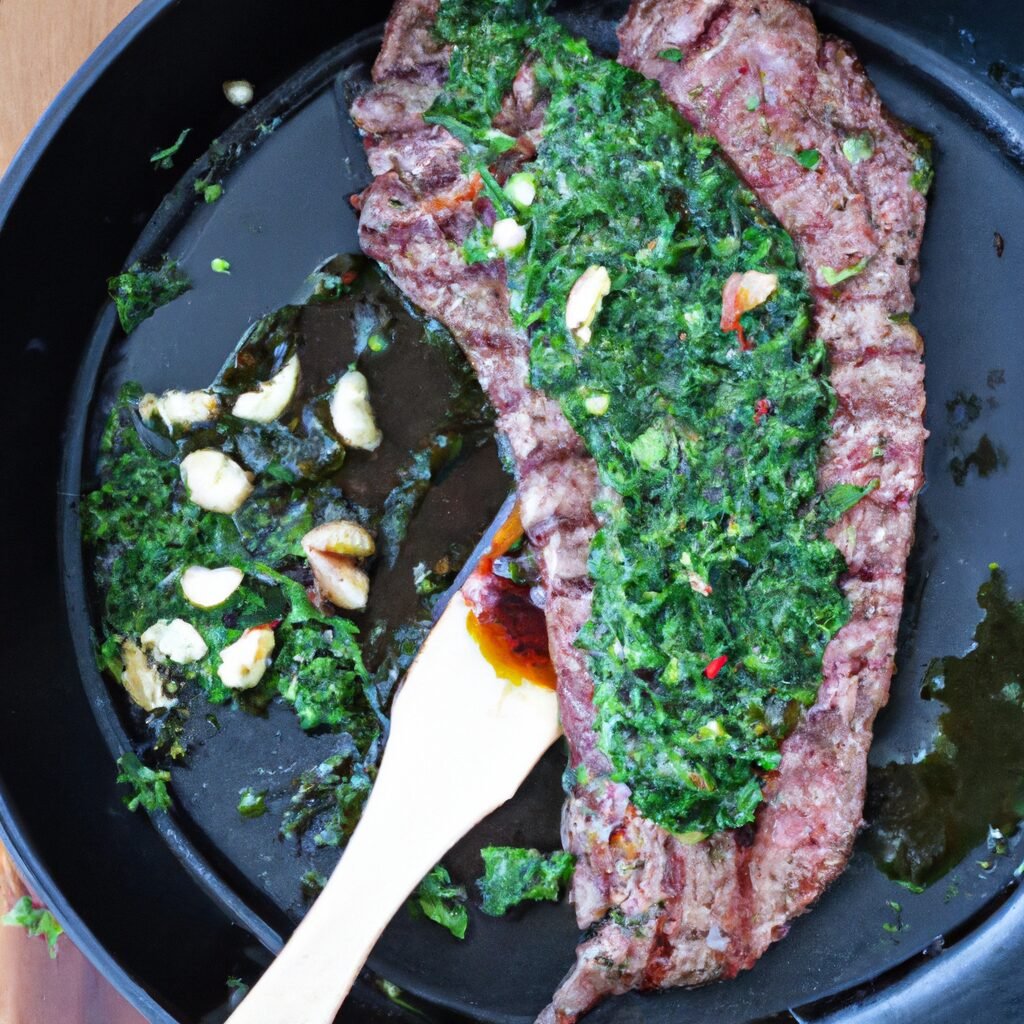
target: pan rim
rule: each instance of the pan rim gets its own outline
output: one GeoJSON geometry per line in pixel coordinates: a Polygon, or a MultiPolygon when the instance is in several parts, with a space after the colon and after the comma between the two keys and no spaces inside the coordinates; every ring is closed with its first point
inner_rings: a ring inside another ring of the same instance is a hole
{"type": "MultiPolygon", "coordinates": [[[[0,233],[4,228],[9,214],[45,152],[75,108],[117,56],[177,0],[143,0],[97,48],[53,100],[14,157],[0,184],[0,233]]],[[[148,1019],[171,1023],[175,1021],[107,952],[88,927],[66,902],[51,875],[38,859],[0,778],[0,836],[23,877],[60,918],[73,942],[148,1019]]],[[[909,1001],[922,985],[953,985],[965,962],[967,974],[977,966],[979,945],[991,933],[994,941],[1024,945],[1024,906],[1019,893],[1010,892],[1007,901],[938,960],[915,969],[903,980],[877,994],[858,1007],[841,1009],[823,1019],[845,1022],[864,1019],[878,1011],[878,1002],[905,994],[909,1001]]],[[[931,80],[946,95],[958,97],[977,128],[1021,118],[1020,110],[968,71],[895,29],[891,37],[912,44],[914,49],[893,50],[878,41],[882,22],[872,21],[872,41],[892,54],[902,52],[916,74],[931,80]],[[928,52],[929,60],[945,72],[940,76],[914,62],[914,52],[928,52]],[[997,116],[989,118],[970,101],[976,100],[997,116]]],[[[844,3],[815,5],[819,12],[834,16],[857,35],[856,25],[869,23],[844,3]]],[[[1024,133],[1014,143],[1005,135],[999,136],[1003,153],[1019,165],[1024,153],[1024,133]]]]}
{"type": "MultiPolygon", "coordinates": [[[[38,120],[19,147],[0,181],[0,234],[4,230],[11,212],[44,156],[74,111],[121,54],[177,0],[142,0],[139,4],[103,39],[46,107],[38,120]]],[[[133,1007],[155,1024],[177,1024],[174,1018],[153,997],[108,951],[67,900],[48,869],[43,865],[23,828],[18,823],[19,816],[10,800],[4,779],[0,778],[0,839],[26,884],[55,914],[73,944],[133,1007]]]]}

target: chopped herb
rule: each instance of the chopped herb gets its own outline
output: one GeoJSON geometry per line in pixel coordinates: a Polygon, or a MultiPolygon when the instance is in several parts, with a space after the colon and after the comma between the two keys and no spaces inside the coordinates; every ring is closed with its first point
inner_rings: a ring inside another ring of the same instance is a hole
{"type": "Polygon", "coordinates": [[[901,886],[916,895],[924,892],[926,887],[924,886],[908,880],[897,880],[897,884],[901,886]]]}
{"type": "Polygon", "coordinates": [[[244,996],[249,990],[249,985],[240,978],[232,976],[226,980],[226,985],[229,990],[235,991],[244,996]]]}
{"type": "Polygon", "coordinates": [[[671,831],[706,833],[750,822],[761,799],[761,778],[779,764],[778,745],[816,695],[824,647],[850,614],[837,582],[843,559],[825,536],[816,490],[818,454],[835,401],[823,372],[824,343],[809,334],[811,301],[792,241],[730,169],[713,141],[696,134],[666,101],[657,85],[593,53],[532,3],[496,6],[479,0],[442,0],[437,32],[459,54],[438,105],[463,139],[476,131],[474,160],[489,158],[478,131],[496,115],[526,53],[550,98],[536,159],[528,166],[536,181],[536,200],[517,218],[529,229],[530,246],[505,260],[516,321],[531,339],[531,382],[556,400],[595,460],[601,483],[618,496],[599,508],[602,524],[589,553],[595,588],[592,616],[578,637],[594,678],[598,742],[611,761],[611,778],[629,783],[639,810],[671,831]],[[719,324],[723,289],[730,276],[756,268],[779,279],[771,300],[742,315],[752,347],[736,360],[719,324]],[[606,267],[615,279],[584,346],[564,325],[568,293],[589,265],[606,267]],[[704,670],[722,650],[729,650],[729,667],[710,680],[704,670]],[[776,411],[755,424],[751,411],[769,393],[776,411]],[[629,394],[597,416],[588,398],[629,394]],[[709,719],[722,723],[722,736],[700,733],[709,719]],[[709,583],[711,594],[695,592],[689,573],[709,583]]]}
{"type": "Polygon", "coordinates": [[[761,103],[760,96],[753,94],[748,96],[745,102],[745,106],[747,110],[752,112],[758,109],[761,103]]]}
{"type": "Polygon", "coordinates": [[[821,158],[820,152],[816,149],[812,149],[800,150],[796,151],[793,158],[802,166],[806,169],[813,170],[817,168],[820,162],[821,158]]]}
{"type": "Polygon", "coordinates": [[[173,166],[173,159],[180,149],[191,130],[190,128],[186,128],[180,134],[175,142],[170,146],[164,149],[159,150],[153,153],[150,158],[150,162],[158,169],[170,170],[173,166]]]}
{"type": "Polygon", "coordinates": [[[874,151],[874,141],[872,135],[867,131],[857,136],[846,139],[842,144],[842,151],[847,160],[854,165],[860,162],[870,159],[874,151]]]}
{"type": "Polygon", "coordinates": [[[430,1020],[421,1009],[409,1002],[403,990],[395,984],[383,978],[379,978],[374,982],[378,989],[395,1005],[426,1020],[430,1020]]]}
{"type": "Polygon", "coordinates": [[[175,260],[165,256],[160,266],[154,269],[147,269],[138,261],[121,274],[110,277],[107,283],[108,291],[116,306],[121,325],[126,334],[130,334],[139,324],[152,315],[160,307],[172,301],[191,288],[191,282],[175,260]]]}
{"type": "Polygon", "coordinates": [[[372,786],[372,777],[364,766],[353,757],[339,754],[328,758],[313,769],[302,774],[297,791],[291,799],[291,806],[285,814],[281,830],[284,835],[299,839],[310,834],[315,847],[336,847],[344,844],[356,826],[372,786]]]}
{"type": "Polygon", "coordinates": [[[194,190],[198,195],[202,195],[206,204],[211,204],[217,201],[223,193],[223,186],[219,183],[208,183],[203,179],[196,179],[194,183],[194,190]]]}
{"type": "Polygon", "coordinates": [[[257,818],[263,816],[267,810],[265,799],[266,791],[255,791],[249,787],[240,790],[240,798],[237,809],[241,816],[247,818],[257,818]]]}
{"type": "Polygon", "coordinates": [[[916,152],[910,180],[910,186],[923,195],[927,195],[934,180],[933,151],[933,143],[931,138],[923,132],[908,126],[907,131],[916,144],[916,152]]]}
{"type": "Polygon", "coordinates": [[[668,48],[661,51],[657,54],[658,58],[676,63],[680,62],[682,59],[682,51],[678,48],[668,48]]]}
{"type": "Polygon", "coordinates": [[[466,894],[464,887],[454,885],[447,870],[440,863],[425,877],[412,897],[414,904],[426,917],[448,929],[454,937],[462,940],[465,936],[468,924],[468,913],[465,906],[466,894]]]}
{"type": "Polygon", "coordinates": [[[485,873],[477,882],[482,898],[482,911],[493,916],[501,916],[514,906],[527,900],[540,901],[544,900],[557,901],[572,876],[575,859],[570,853],[559,851],[545,855],[534,849],[506,847],[488,847],[481,850],[485,873]]]}
{"type": "Polygon", "coordinates": [[[868,484],[861,486],[847,483],[834,485],[823,497],[820,505],[822,512],[829,521],[834,521],[859,502],[862,498],[871,493],[879,487],[881,481],[877,478],[873,478],[868,484]]]}
{"type": "Polygon", "coordinates": [[[213,258],[210,265],[212,270],[217,273],[229,274],[231,265],[230,262],[222,258],[213,258]]]}
{"type": "Polygon", "coordinates": [[[372,333],[367,340],[367,348],[371,351],[377,353],[385,351],[388,347],[389,343],[386,337],[378,333],[372,333]]]}
{"type": "Polygon", "coordinates": [[[12,909],[0,919],[4,925],[24,927],[29,937],[43,937],[47,944],[50,958],[55,959],[58,954],[58,940],[63,933],[63,928],[48,909],[36,907],[29,896],[22,896],[12,909]]]}
{"type": "Polygon", "coordinates": [[[129,810],[134,811],[141,807],[153,813],[168,810],[172,803],[166,784],[171,780],[170,772],[151,769],[142,763],[135,753],[128,752],[118,758],[117,763],[120,770],[116,782],[127,784],[133,788],[133,794],[124,797],[124,801],[129,810]]]}
{"type": "Polygon", "coordinates": [[[323,890],[327,882],[326,877],[321,873],[312,869],[303,874],[300,880],[300,887],[304,896],[311,899],[315,899],[323,890]]]}
{"type": "Polygon", "coordinates": [[[848,268],[837,270],[831,267],[825,266],[819,268],[822,277],[828,285],[834,286],[848,279],[858,275],[866,268],[869,259],[865,257],[856,264],[848,268]]]}
{"type": "Polygon", "coordinates": [[[904,923],[902,919],[902,906],[899,902],[887,899],[886,904],[888,908],[894,916],[894,922],[886,922],[882,924],[882,929],[889,934],[896,934],[908,930],[909,926],[904,923]]]}

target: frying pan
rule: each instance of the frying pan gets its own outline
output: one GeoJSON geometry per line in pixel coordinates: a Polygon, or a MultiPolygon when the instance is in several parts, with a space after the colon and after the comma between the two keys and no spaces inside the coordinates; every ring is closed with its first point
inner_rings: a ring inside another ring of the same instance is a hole
{"type": "MultiPolygon", "coordinates": [[[[114,783],[113,756],[129,744],[128,726],[91,661],[90,598],[78,536],[77,500],[89,470],[95,425],[120,376],[137,375],[148,388],[204,384],[251,319],[291,299],[304,276],[324,257],[354,248],[354,219],[346,198],[367,180],[360,147],[343,114],[345,90],[366,70],[387,5],[263,0],[147,0],[107,40],[55,102],[0,185],[0,317],[9,383],[4,390],[3,504],[5,669],[0,686],[0,834],[34,887],[89,956],[152,1021],[187,1024],[224,1019],[228,976],[255,977],[303,910],[296,886],[306,856],[276,839],[274,815],[241,826],[233,809],[240,783],[256,765],[277,765],[286,777],[299,741],[283,713],[259,720],[223,714],[224,734],[199,749],[175,780],[176,814],[155,822],[125,811],[114,783]],[[180,253],[200,286],[149,321],[121,347],[103,281],[137,254],[180,253]],[[243,145],[223,198],[210,209],[195,206],[187,163],[215,136],[243,145]],[[188,126],[195,145],[182,152],[180,182],[149,169],[147,155],[188,126]],[[221,81],[242,76],[255,80],[261,105],[241,119],[220,97],[221,81]],[[200,272],[215,255],[232,259],[230,282],[200,272]]],[[[930,443],[892,702],[879,721],[874,758],[909,754],[927,740],[933,716],[917,695],[930,658],[966,651],[979,615],[974,597],[991,561],[999,561],[1021,597],[1024,551],[1016,537],[1024,468],[1015,396],[1022,380],[1024,118],[1012,62],[1023,59],[1024,8],[1011,2],[975,7],[959,0],[891,6],[882,2],[815,5],[819,23],[853,40],[890,108],[936,138],[938,157],[915,321],[927,340],[930,443]],[[952,479],[945,403],[959,390],[987,395],[983,429],[1007,451],[1007,463],[988,478],[952,479]],[[985,391],[990,369],[1005,371],[999,391],[985,391]],[[1001,258],[991,244],[996,230],[1006,239],[1001,258]]],[[[916,897],[886,881],[860,846],[845,874],[813,911],[747,975],[697,992],[619,998],[594,1011],[594,1024],[786,1021],[1010,1021],[1019,1018],[1024,911],[1013,877],[1018,855],[981,874],[969,856],[959,870],[960,896],[946,901],[941,884],[916,897]],[[902,902],[905,931],[886,933],[887,900],[902,902]]],[[[371,969],[401,986],[431,1021],[529,1022],[570,962],[577,931],[565,904],[532,906],[495,921],[471,911],[470,938],[461,945],[432,925],[400,913],[373,954],[371,969]]],[[[484,842],[555,847],[562,761],[557,750],[544,760],[516,799],[479,827],[449,858],[455,877],[475,878],[484,842]]],[[[480,533],[508,485],[484,449],[434,526],[480,533]]],[[[341,1018],[350,1021],[422,1020],[385,999],[368,974],[341,1018]]],[[[608,49],[622,4],[561,7],[572,27],[608,49]]],[[[303,768],[329,749],[329,736],[310,739],[303,768]]]]}

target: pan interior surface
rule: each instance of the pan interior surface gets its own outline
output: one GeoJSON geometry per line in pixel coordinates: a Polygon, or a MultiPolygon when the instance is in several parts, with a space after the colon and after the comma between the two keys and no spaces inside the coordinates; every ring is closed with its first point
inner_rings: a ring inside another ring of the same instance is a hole
{"type": "MultiPolygon", "coordinates": [[[[936,706],[918,696],[925,669],[933,659],[967,652],[981,614],[975,599],[993,561],[1003,568],[1015,597],[1024,596],[1024,553],[1006,514],[1024,499],[1024,469],[1014,395],[1024,379],[1024,361],[1008,327],[1024,320],[1024,244],[1014,235],[1008,212],[1024,208],[1022,170],[932,77],[904,62],[889,32],[875,40],[861,19],[855,41],[889,109],[935,138],[937,157],[914,321],[926,340],[928,409],[927,488],[922,495],[892,696],[877,725],[872,761],[909,760],[929,745],[936,706]],[[991,473],[954,474],[950,464],[965,443],[977,444],[983,433],[1003,455],[991,473]],[[979,396],[981,409],[968,439],[949,418],[949,405],[966,394],[979,396]],[[1006,241],[1000,254],[992,244],[995,231],[1006,241]]],[[[105,318],[92,342],[72,417],[73,456],[61,491],[72,495],[90,474],[97,429],[122,381],[137,380],[149,391],[206,386],[251,321],[292,300],[310,271],[336,252],[357,252],[355,213],[347,200],[370,180],[361,144],[346,114],[348,96],[364,80],[377,43],[372,33],[305,71],[300,88],[286,86],[267,102],[263,132],[224,177],[225,194],[211,206],[196,203],[188,174],[141,237],[137,255],[172,253],[197,284],[191,292],[157,312],[121,344],[105,318]],[[231,277],[210,273],[213,258],[229,258],[231,277]]],[[[702,990],[620,998],[596,1009],[588,1021],[688,1024],[713,1019],[732,1024],[764,1019],[888,976],[943,937],[979,928],[1012,884],[1017,856],[991,857],[983,844],[944,880],[916,895],[884,877],[862,840],[846,872],[812,911],[748,973],[702,990]]],[[[298,774],[334,753],[334,736],[302,734],[289,710],[275,705],[264,718],[225,711],[196,741],[173,781],[174,813],[155,822],[163,838],[204,887],[273,949],[300,918],[305,906],[298,880],[309,868],[328,871],[337,851],[284,841],[277,832],[298,774]],[[236,812],[240,788],[267,789],[270,813],[254,821],[236,812]]],[[[571,908],[564,904],[529,904],[495,920],[471,907],[468,937],[461,943],[430,922],[400,911],[370,960],[374,970],[433,1004],[433,1018],[525,1023],[533,1019],[571,963],[577,933],[571,908]]],[[[445,859],[455,880],[469,887],[482,872],[479,849],[486,844],[558,848],[564,753],[558,747],[546,756],[516,798],[472,831],[445,859]]],[[[410,535],[410,546],[438,539],[475,541],[501,503],[509,485],[492,445],[482,450],[431,492],[410,535]]],[[[66,579],[82,677],[112,755],[133,746],[123,699],[96,672],[89,636],[87,565],[71,546],[66,579]]],[[[428,404],[412,352],[406,373],[397,362],[384,416],[407,422],[428,404]]],[[[567,9],[569,24],[607,49],[619,7],[567,9]]],[[[350,358],[351,331],[337,327],[338,363],[350,358]]],[[[843,10],[834,10],[835,30],[843,32],[843,10]]]]}

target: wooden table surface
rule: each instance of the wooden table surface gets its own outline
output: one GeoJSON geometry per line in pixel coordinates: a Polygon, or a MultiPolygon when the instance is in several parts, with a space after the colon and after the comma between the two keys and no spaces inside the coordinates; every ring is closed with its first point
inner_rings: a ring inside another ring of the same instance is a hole
{"type": "MultiPolygon", "coordinates": [[[[135,0],[0,0],[0,171],[2,175],[26,135],[57,92],[103,38],[135,6],[135,0]]],[[[144,1018],[126,1004],[64,936],[60,941],[58,959],[50,960],[43,938],[29,939],[20,928],[4,927],[0,929],[0,1024],[144,1024],[144,1018]]],[[[0,846],[0,917],[27,891],[0,846]]]]}

